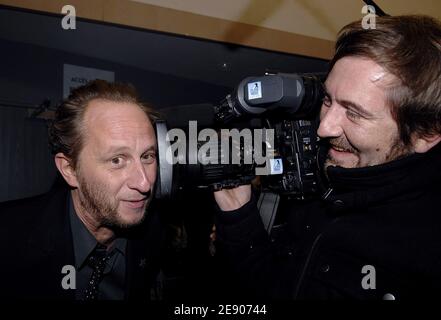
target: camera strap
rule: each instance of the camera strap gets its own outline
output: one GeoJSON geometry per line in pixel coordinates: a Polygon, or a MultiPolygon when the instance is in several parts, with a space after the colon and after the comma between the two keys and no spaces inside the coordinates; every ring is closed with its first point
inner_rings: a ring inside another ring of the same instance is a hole
{"type": "Polygon", "coordinates": [[[273,226],[276,214],[280,199],[280,197],[278,194],[271,192],[261,192],[257,205],[261,218],[261,219],[268,234],[270,234],[273,226]]]}

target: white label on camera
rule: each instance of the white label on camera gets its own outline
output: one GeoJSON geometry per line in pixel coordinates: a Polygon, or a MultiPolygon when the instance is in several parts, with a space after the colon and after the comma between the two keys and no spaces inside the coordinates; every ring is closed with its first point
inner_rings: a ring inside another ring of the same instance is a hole
{"type": "Polygon", "coordinates": [[[255,82],[252,82],[247,84],[248,92],[248,99],[250,100],[255,99],[262,98],[262,91],[261,82],[259,81],[255,82]]]}
{"type": "Polygon", "coordinates": [[[276,159],[268,159],[270,160],[271,174],[282,174],[283,172],[283,166],[282,159],[278,158],[274,158],[276,159]]]}

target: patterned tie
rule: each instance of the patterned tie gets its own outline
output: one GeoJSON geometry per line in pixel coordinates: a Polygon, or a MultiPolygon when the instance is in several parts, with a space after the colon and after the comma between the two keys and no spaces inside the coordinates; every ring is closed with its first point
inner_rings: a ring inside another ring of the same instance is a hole
{"type": "Polygon", "coordinates": [[[96,247],[88,259],[88,264],[93,270],[92,274],[88,283],[85,293],[84,300],[92,301],[97,300],[98,296],[99,289],[99,285],[102,280],[105,267],[107,262],[110,257],[111,256],[107,254],[106,247],[98,243],[96,247]]]}

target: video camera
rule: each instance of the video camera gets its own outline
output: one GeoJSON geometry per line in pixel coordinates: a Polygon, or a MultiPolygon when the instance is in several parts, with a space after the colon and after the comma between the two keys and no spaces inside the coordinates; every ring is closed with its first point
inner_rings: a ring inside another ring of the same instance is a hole
{"type": "Polygon", "coordinates": [[[302,200],[316,192],[317,182],[317,153],[318,138],[316,134],[318,123],[318,113],[323,97],[323,74],[285,74],[279,73],[256,77],[248,77],[242,80],[235,90],[226,96],[218,105],[212,106],[213,115],[212,124],[197,128],[197,121],[189,121],[185,127],[168,130],[166,121],[157,121],[156,126],[158,145],[158,176],[156,196],[161,199],[173,197],[180,190],[191,188],[210,188],[214,190],[230,188],[249,183],[258,176],[263,187],[281,195],[289,195],[302,200]]]}

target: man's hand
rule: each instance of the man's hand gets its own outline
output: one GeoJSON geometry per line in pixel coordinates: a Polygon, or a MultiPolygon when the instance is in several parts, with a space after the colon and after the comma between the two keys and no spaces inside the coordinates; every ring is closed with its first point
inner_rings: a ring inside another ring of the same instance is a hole
{"type": "Polygon", "coordinates": [[[230,211],[238,209],[250,201],[251,197],[251,185],[244,185],[231,189],[225,189],[218,191],[214,192],[214,196],[216,201],[218,205],[222,211],[230,211]]]}

